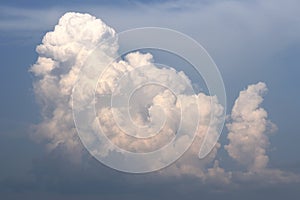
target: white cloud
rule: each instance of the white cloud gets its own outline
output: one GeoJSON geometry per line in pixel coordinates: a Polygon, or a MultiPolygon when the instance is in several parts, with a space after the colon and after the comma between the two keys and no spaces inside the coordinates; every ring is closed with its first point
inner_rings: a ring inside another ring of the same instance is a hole
{"type": "MultiPolygon", "coordinates": [[[[97,89],[97,95],[105,95],[117,91],[121,94],[120,86],[128,86],[141,83],[145,80],[155,80],[161,83],[170,84],[172,88],[176,88],[176,95],[163,87],[146,86],[142,88],[135,96],[136,100],[131,108],[134,122],[144,125],[153,119],[152,129],[158,127],[163,119],[167,119],[161,132],[157,138],[135,141],[130,137],[117,125],[113,115],[122,112],[122,107],[109,108],[101,104],[97,109],[97,116],[109,138],[117,145],[128,150],[146,152],[161,146],[173,137],[180,121],[180,109],[185,110],[187,120],[181,125],[183,131],[190,135],[193,130],[191,123],[199,115],[200,121],[195,141],[185,155],[161,174],[168,175],[190,175],[199,177],[204,181],[226,184],[236,180],[248,180],[263,176],[273,176],[273,181],[282,182],[295,181],[290,174],[274,169],[267,169],[268,160],[267,149],[269,145],[268,132],[269,128],[274,126],[267,120],[267,113],[264,109],[259,107],[263,100],[262,95],[267,89],[264,83],[249,86],[247,90],[241,92],[233,108],[231,116],[232,122],[226,124],[230,132],[228,136],[230,143],[225,147],[231,157],[247,168],[248,173],[233,172],[229,169],[222,169],[216,160],[217,150],[221,147],[218,143],[211,153],[201,161],[197,159],[200,145],[206,132],[213,138],[217,135],[217,131],[214,126],[208,127],[213,106],[216,125],[223,111],[222,107],[218,102],[217,98],[200,93],[193,96],[187,93],[189,89],[190,81],[184,73],[167,68],[159,68],[153,64],[153,58],[151,54],[145,54],[134,52],[126,56],[124,60],[112,63],[110,67],[103,75],[97,89]],[[123,80],[124,85],[117,84],[124,73],[128,73],[128,79],[123,80]],[[196,98],[200,106],[199,114],[194,108],[196,104],[196,98]],[[215,160],[213,168],[208,166],[215,160]]],[[[41,106],[42,122],[36,126],[35,138],[39,138],[48,141],[49,150],[62,146],[76,159],[81,158],[82,146],[77,135],[73,119],[71,103],[72,90],[81,68],[87,57],[101,41],[112,38],[111,43],[98,52],[108,57],[117,53],[118,46],[115,39],[115,31],[100,20],[88,14],[72,13],[66,13],[59,21],[54,30],[46,34],[41,45],[37,47],[38,57],[37,62],[29,69],[36,77],[34,84],[34,91],[41,106]]],[[[166,157],[176,152],[176,148],[183,144],[186,138],[182,137],[178,139],[173,151],[166,157]]],[[[87,95],[93,95],[93,91],[87,91],[83,90],[81,100],[85,99],[87,95]]],[[[105,156],[108,152],[114,150],[103,147],[102,151],[97,153],[105,156]]],[[[136,136],[142,136],[139,131],[129,131],[136,136]]],[[[133,130],[128,126],[125,122],[125,130],[133,130]]],[[[93,74],[93,69],[88,73],[93,74]]]]}
{"type": "Polygon", "coordinates": [[[105,25],[101,20],[87,14],[71,13],[66,13],[55,27],[54,31],[49,32],[44,36],[42,44],[37,47],[37,51],[39,55],[37,62],[32,66],[30,70],[37,78],[34,84],[34,89],[37,99],[41,105],[43,120],[40,124],[36,126],[36,137],[49,140],[48,148],[53,149],[62,144],[71,151],[77,148],[81,148],[74,125],[71,107],[71,93],[81,67],[86,57],[97,45],[103,39],[114,36],[114,30],[105,25]]]}
{"type": "Polygon", "coordinates": [[[228,152],[231,157],[241,164],[246,166],[250,171],[256,171],[261,169],[266,168],[269,159],[267,155],[266,156],[266,151],[269,145],[269,141],[267,133],[269,132],[268,127],[275,127],[272,123],[267,120],[267,112],[263,108],[259,107],[263,100],[262,96],[267,90],[267,86],[261,82],[255,85],[250,85],[245,91],[241,91],[239,96],[235,102],[232,111],[231,115],[232,123],[228,123],[227,126],[229,133],[228,135],[229,143],[225,148],[228,152]]]}
{"type": "Polygon", "coordinates": [[[230,116],[231,122],[226,124],[229,131],[228,137],[229,143],[225,148],[230,156],[236,161],[247,169],[246,173],[239,172],[235,172],[235,178],[240,181],[257,181],[263,184],[267,183],[290,182],[300,182],[300,175],[282,171],[278,169],[272,169],[268,167],[269,157],[267,154],[268,148],[270,144],[269,138],[269,134],[273,132],[277,129],[275,125],[267,119],[268,115],[266,111],[260,106],[263,101],[263,95],[267,92],[267,87],[265,83],[260,82],[253,85],[249,85],[246,90],[241,91],[239,96],[236,100],[230,116]]]}
{"type": "MultiPolygon", "coordinates": [[[[196,128],[194,120],[200,115],[200,125],[198,135],[202,139],[208,129],[211,115],[211,103],[213,103],[216,118],[222,115],[223,109],[218,103],[216,97],[209,97],[204,94],[190,95],[192,90],[189,78],[182,72],[177,72],[171,68],[158,68],[152,62],[152,55],[135,52],[127,55],[124,60],[112,63],[111,67],[103,74],[97,89],[97,95],[111,94],[111,92],[120,90],[119,86],[139,85],[146,80],[160,83],[161,87],[153,86],[143,87],[139,94],[135,95],[136,101],[133,105],[133,120],[142,125],[148,121],[152,122],[149,131],[161,125],[161,121],[166,120],[160,134],[156,138],[137,141],[125,134],[114,121],[113,113],[118,113],[122,112],[122,107],[111,109],[101,105],[98,111],[98,118],[111,141],[128,150],[139,151],[149,151],[161,146],[167,141],[171,141],[181,123],[181,130],[191,138],[196,128]],[[117,82],[125,73],[129,73],[128,80],[124,80],[124,84],[118,85],[117,82]],[[196,98],[201,106],[200,113],[197,113],[197,105],[196,98]],[[181,112],[185,113],[186,120],[182,121],[181,112]],[[168,86],[172,91],[166,88],[162,86],[168,86]],[[150,106],[145,108],[145,104],[150,106]]],[[[81,147],[75,129],[71,107],[71,94],[79,72],[88,55],[100,43],[106,39],[115,37],[115,31],[106,25],[100,20],[88,14],[66,13],[59,21],[54,30],[44,36],[42,44],[37,47],[39,58],[30,70],[37,78],[34,84],[34,90],[42,110],[43,121],[36,126],[36,138],[43,138],[49,141],[48,145],[51,150],[61,146],[72,152],[78,147],[77,154],[81,147]]],[[[112,43],[104,49],[100,49],[99,54],[107,54],[108,49],[114,55],[117,49],[117,44],[112,43]]],[[[135,133],[133,129],[125,123],[125,129],[129,130],[132,135],[146,134],[140,130],[135,133]]],[[[183,135],[175,144],[174,148],[180,148],[185,139],[183,135]]],[[[81,100],[86,99],[85,95],[93,95],[92,91],[83,90],[81,100]]],[[[209,135],[214,135],[216,131],[211,127],[209,135]]],[[[194,149],[195,159],[197,154],[194,149]]],[[[88,73],[94,74],[93,70],[88,73]]],[[[104,152],[98,152],[104,155],[104,152]]]]}

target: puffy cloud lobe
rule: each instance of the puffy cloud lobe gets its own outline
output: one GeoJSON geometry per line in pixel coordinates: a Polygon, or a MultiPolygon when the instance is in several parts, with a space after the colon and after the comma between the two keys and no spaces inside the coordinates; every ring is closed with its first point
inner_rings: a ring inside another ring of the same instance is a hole
{"type": "Polygon", "coordinates": [[[233,171],[232,175],[234,182],[241,182],[239,183],[251,182],[263,184],[270,184],[283,183],[300,182],[300,175],[283,171],[279,169],[273,169],[268,167],[269,158],[267,154],[267,151],[270,144],[268,135],[277,129],[276,125],[271,122],[267,119],[268,113],[260,106],[263,101],[263,96],[267,91],[267,87],[265,83],[260,82],[256,84],[249,85],[247,89],[240,92],[239,96],[236,100],[230,116],[231,122],[226,124],[229,131],[228,137],[229,143],[225,147],[230,157],[231,157],[240,164],[246,167],[247,171],[243,172],[233,171]]]}
{"type": "MultiPolygon", "coordinates": [[[[128,105],[135,111],[135,115],[131,115],[134,121],[141,125],[147,125],[147,122],[158,120],[159,123],[166,119],[163,127],[155,137],[144,139],[137,139],[127,135],[124,130],[129,130],[130,134],[137,135],[141,132],[134,133],[134,130],[130,130],[129,123],[117,124],[115,115],[118,116],[121,109],[127,110],[127,105],[124,107],[113,107],[105,106],[100,98],[98,109],[98,118],[101,123],[102,129],[112,142],[118,146],[129,151],[138,152],[148,152],[161,148],[173,139],[180,123],[182,132],[191,133],[197,132],[196,141],[184,157],[186,157],[177,162],[176,167],[166,170],[165,174],[192,174],[200,177],[203,169],[204,163],[207,165],[216,154],[216,150],[211,154],[211,158],[206,161],[201,161],[202,164],[193,166],[194,162],[198,163],[197,155],[199,151],[199,147],[205,135],[209,129],[209,136],[213,136],[218,135],[216,127],[224,111],[223,107],[219,104],[216,97],[211,97],[201,93],[194,95],[187,94],[191,88],[189,89],[190,81],[183,72],[177,72],[171,68],[159,68],[151,62],[152,58],[151,54],[143,54],[135,52],[127,55],[124,60],[114,63],[102,75],[97,90],[99,95],[108,95],[112,93],[122,93],[122,87],[128,87],[132,84],[137,86],[143,83],[143,81],[157,82],[161,85],[147,85],[140,88],[138,92],[134,95],[137,100],[132,104],[128,105]],[[169,88],[161,87],[165,85],[175,89],[178,95],[174,95],[169,88]],[[193,125],[199,117],[199,125],[198,130],[194,129],[193,125]],[[212,113],[216,122],[209,128],[212,113]],[[127,73],[125,81],[120,84],[119,79],[127,73]],[[187,162],[187,156],[193,162],[187,162]],[[186,119],[181,123],[181,116],[186,119]],[[199,105],[199,111],[197,108],[197,102],[199,105]],[[184,117],[181,113],[185,113],[184,117]]],[[[166,158],[172,156],[177,153],[176,148],[180,148],[186,141],[186,134],[176,140],[173,149],[162,156],[166,158]]],[[[155,124],[147,128],[151,131],[155,124]]],[[[103,155],[104,148],[99,154],[103,155]]]]}
{"type": "Polygon", "coordinates": [[[231,157],[241,164],[247,167],[251,171],[257,171],[266,168],[269,159],[267,155],[266,156],[266,151],[269,145],[269,141],[267,133],[271,132],[270,127],[275,127],[271,122],[267,120],[267,112],[263,108],[259,107],[263,100],[262,96],[267,90],[266,84],[261,82],[257,83],[257,84],[248,86],[246,90],[240,92],[240,94],[235,103],[232,110],[231,117],[232,122],[227,124],[227,127],[229,131],[228,137],[229,143],[225,148],[228,152],[231,157]]]}
{"type": "MultiPolygon", "coordinates": [[[[37,62],[29,70],[38,78],[34,83],[34,89],[36,97],[40,104],[42,111],[43,121],[36,126],[35,138],[47,139],[49,142],[48,147],[52,149],[62,145],[72,152],[80,152],[81,146],[76,133],[74,125],[71,107],[71,93],[78,74],[87,56],[101,41],[115,36],[115,31],[109,27],[100,20],[88,14],[72,13],[67,13],[62,16],[52,32],[48,32],[44,37],[42,43],[36,49],[39,55],[37,62]]],[[[111,49],[114,49],[112,45],[111,49]]]]}

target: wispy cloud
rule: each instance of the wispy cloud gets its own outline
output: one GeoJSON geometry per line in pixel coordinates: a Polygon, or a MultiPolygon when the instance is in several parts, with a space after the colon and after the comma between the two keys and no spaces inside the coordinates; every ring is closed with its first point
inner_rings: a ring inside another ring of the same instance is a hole
{"type": "Polygon", "coordinates": [[[0,30],[9,32],[14,31],[16,35],[21,35],[28,31],[34,33],[47,31],[56,24],[60,16],[67,11],[71,11],[88,12],[114,26],[118,32],[124,30],[137,27],[154,26],[160,26],[170,28],[181,31],[190,35],[197,40],[225,65],[242,67],[247,65],[247,68],[253,67],[259,62],[272,56],[282,50],[295,43],[299,43],[299,39],[300,29],[298,25],[300,20],[300,15],[297,9],[299,1],[294,0],[284,1],[277,0],[275,1],[212,1],[208,2],[182,1],[177,1],[155,2],[147,4],[141,3],[129,4],[129,6],[120,7],[115,4],[102,6],[83,4],[79,7],[71,6],[62,7],[58,6],[49,8],[30,9],[26,8],[0,7],[1,13],[0,30]]]}

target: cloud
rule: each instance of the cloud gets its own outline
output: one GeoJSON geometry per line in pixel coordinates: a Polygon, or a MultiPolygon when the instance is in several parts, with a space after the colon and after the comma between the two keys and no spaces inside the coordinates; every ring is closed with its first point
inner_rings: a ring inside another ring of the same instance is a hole
{"type": "Polygon", "coordinates": [[[36,9],[5,7],[0,7],[0,11],[7,17],[1,19],[0,24],[0,30],[17,30],[16,34],[28,31],[47,31],[56,21],[61,15],[69,10],[76,10],[80,12],[88,12],[106,21],[110,24],[114,24],[118,31],[126,30],[130,28],[145,26],[159,26],[171,28],[185,32],[199,40],[212,50],[219,56],[225,57],[229,55],[224,53],[224,49],[230,47],[230,52],[239,54],[244,57],[239,60],[241,62],[247,58],[249,52],[260,58],[259,55],[278,50],[278,48],[270,49],[266,52],[267,47],[275,46],[281,48],[298,41],[298,37],[300,30],[296,24],[299,17],[298,9],[299,1],[295,0],[290,0],[283,2],[279,0],[271,1],[211,1],[204,3],[200,1],[186,1],[180,0],[176,1],[156,2],[150,5],[146,3],[131,4],[130,6],[118,7],[119,4],[111,5],[92,5],[84,3],[76,7],[70,5],[60,6],[58,5],[49,9],[42,8],[36,9]],[[265,48],[257,49],[257,43],[265,48]],[[197,22],[189,23],[197,18],[197,22]],[[241,50],[244,54],[239,53],[241,50]],[[246,44],[247,48],[243,48],[246,44]]]}
{"type": "MultiPolygon", "coordinates": [[[[245,90],[241,92],[234,105],[231,115],[231,121],[227,124],[229,144],[225,146],[229,156],[246,168],[247,172],[234,171],[226,167],[222,168],[222,163],[216,159],[218,150],[222,144],[217,144],[209,155],[202,160],[197,159],[199,148],[206,133],[214,139],[218,134],[217,125],[224,111],[216,96],[209,96],[203,93],[191,94],[191,82],[184,72],[178,72],[174,69],[156,66],[152,55],[148,53],[132,52],[120,60],[114,61],[101,77],[96,90],[96,97],[114,94],[115,99],[122,99],[124,94],[124,88],[130,88],[136,85],[144,85],[135,92],[129,109],[133,122],[143,128],[137,129],[123,116],[128,106],[116,102],[115,106],[110,107],[107,103],[100,101],[96,103],[96,111],[97,117],[93,126],[99,121],[108,138],[116,145],[129,151],[140,152],[148,152],[161,147],[175,136],[180,123],[184,135],[176,140],[172,150],[163,155],[166,160],[175,154],[193,133],[195,126],[195,120],[199,115],[199,122],[195,141],[185,154],[175,164],[160,172],[165,176],[194,176],[207,183],[226,185],[246,181],[258,180],[262,177],[273,176],[267,181],[274,182],[288,182],[300,180],[296,178],[292,178],[293,174],[275,169],[271,169],[267,167],[269,159],[267,152],[269,144],[268,133],[273,131],[275,126],[267,118],[267,112],[259,106],[263,100],[263,95],[267,90],[266,85],[261,82],[255,85],[251,85],[245,90]],[[143,137],[160,127],[163,120],[164,124],[158,137],[137,140],[131,136],[143,137]],[[160,86],[141,84],[147,80],[160,83],[160,86]],[[181,123],[181,111],[184,111],[186,120],[181,123]],[[214,123],[209,127],[212,113],[214,117],[214,123]],[[127,122],[120,125],[116,122],[127,122]],[[167,84],[170,88],[162,87],[167,84]],[[197,104],[201,106],[198,111],[197,104]]],[[[41,44],[36,49],[39,56],[36,63],[30,69],[36,78],[34,82],[34,91],[41,108],[42,122],[36,125],[33,137],[38,140],[46,141],[50,151],[66,151],[70,158],[76,161],[81,161],[84,150],[77,133],[73,119],[71,95],[81,69],[85,67],[85,62],[88,57],[101,42],[110,41],[97,51],[102,59],[111,58],[117,55],[118,45],[115,31],[99,19],[88,14],[72,13],[66,13],[60,19],[54,30],[46,33],[41,44]]],[[[94,93],[82,87],[82,93],[76,105],[80,104],[94,93]]],[[[116,149],[104,146],[97,153],[104,157],[116,149]]],[[[96,69],[94,68],[83,75],[86,80],[95,75],[96,69]]],[[[92,143],[94,138],[84,138],[92,143]]]]}
{"type": "MultiPolygon", "coordinates": [[[[215,97],[211,98],[201,93],[195,96],[188,94],[192,92],[191,83],[187,76],[182,72],[177,72],[171,68],[159,68],[152,63],[152,55],[135,52],[127,55],[124,60],[112,63],[111,67],[103,74],[97,89],[97,95],[105,95],[123,89],[115,87],[124,85],[117,83],[118,79],[128,72],[128,79],[124,79],[126,87],[132,83],[132,87],[141,84],[145,80],[150,80],[161,84],[162,86],[151,86],[143,87],[140,92],[135,95],[136,101],[141,104],[133,103],[133,121],[144,124],[149,117],[152,127],[158,127],[165,117],[165,123],[158,138],[148,139],[136,142],[125,134],[114,121],[113,113],[122,114],[122,109],[128,109],[119,106],[115,108],[101,107],[97,116],[108,136],[111,140],[121,147],[125,147],[130,150],[141,151],[150,150],[158,146],[162,146],[163,142],[170,141],[178,129],[179,123],[184,133],[191,137],[196,130],[196,126],[191,123],[198,114],[196,98],[201,106],[200,127],[198,131],[202,139],[206,132],[211,113],[209,107],[212,101],[217,116],[221,115],[223,111],[215,97]],[[183,109],[185,117],[192,119],[183,121],[180,115],[183,109]],[[145,105],[150,106],[145,109],[145,105]],[[165,86],[170,88],[161,87],[165,86]]],[[[71,94],[78,75],[88,55],[104,40],[115,37],[115,31],[106,25],[100,20],[88,14],[66,13],[59,21],[54,30],[45,35],[41,44],[36,49],[39,55],[37,62],[29,69],[37,78],[34,84],[34,90],[42,110],[43,121],[35,127],[34,138],[48,141],[48,148],[52,150],[59,147],[63,147],[75,157],[79,156],[82,146],[77,135],[73,120],[71,105],[71,94]]],[[[136,136],[141,136],[146,129],[140,129],[135,132],[129,125],[129,121],[124,121],[125,129],[136,136]]],[[[107,48],[112,53],[107,56],[115,55],[117,49],[111,42],[107,48]]],[[[82,90],[81,101],[91,95],[92,91],[82,90]]],[[[184,141],[184,135],[176,141],[177,146],[184,141]]],[[[91,69],[90,75],[94,74],[97,69],[91,69]]],[[[210,129],[212,135],[217,130],[210,129]]],[[[101,49],[102,53],[106,54],[106,50],[101,49]]],[[[87,79],[89,74],[85,74],[87,79]]]]}
{"type": "MultiPolygon", "coordinates": [[[[122,115],[128,110],[126,106],[107,107],[101,100],[97,103],[97,117],[94,121],[99,121],[108,138],[118,146],[129,151],[144,152],[152,151],[163,147],[165,143],[170,142],[179,132],[179,126],[183,135],[177,138],[173,147],[163,156],[163,160],[156,162],[163,162],[178,154],[184,148],[187,141],[192,139],[194,132],[197,131],[197,138],[199,147],[205,135],[209,130],[209,136],[218,137],[217,127],[212,127],[208,130],[211,119],[212,109],[215,117],[214,126],[220,123],[223,112],[222,106],[218,103],[217,98],[208,96],[203,93],[192,95],[191,80],[182,72],[178,72],[172,68],[160,68],[154,64],[152,55],[135,52],[126,55],[125,60],[115,61],[102,75],[97,88],[97,96],[113,94],[117,100],[122,97],[124,88],[142,85],[139,91],[134,94],[134,102],[130,104],[132,121],[147,128],[137,129],[122,115]],[[158,132],[160,133],[155,137],[136,140],[133,136],[150,136],[145,133],[158,132]],[[143,86],[144,80],[160,84],[143,86]],[[197,130],[197,121],[198,115],[200,124],[197,130]],[[118,119],[123,120],[122,124],[117,124],[118,119]],[[201,106],[198,114],[197,104],[201,106]],[[125,132],[129,132],[132,136],[128,136],[125,132]],[[118,84],[119,79],[124,82],[118,84]],[[128,78],[123,78],[126,73],[128,78]],[[184,113],[184,121],[181,113],[184,113]]],[[[41,106],[42,122],[35,126],[34,138],[40,140],[47,141],[47,145],[50,151],[58,148],[67,150],[73,159],[80,160],[82,150],[82,146],[78,137],[73,120],[71,96],[77,77],[89,54],[103,41],[115,38],[115,31],[100,20],[88,14],[72,13],[66,13],[60,19],[53,31],[46,33],[41,44],[36,49],[39,55],[37,62],[29,69],[36,77],[34,84],[34,89],[37,99],[41,106]]],[[[98,50],[99,56],[106,56],[111,57],[116,54],[117,44],[112,39],[107,46],[98,50]]],[[[85,106],[81,102],[93,95],[93,91],[87,91],[84,87],[75,105],[85,106]]],[[[109,152],[116,150],[104,145],[100,151],[94,152],[102,156],[107,156],[109,152]]],[[[96,69],[93,69],[83,76],[87,80],[94,75],[96,69]]],[[[197,159],[198,145],[189,152],[197,159]]],[[[86,141],[93,143],[96,139],[83,136],[86,141]]],[[[217,155],[215,150],[213,155],[217,155]]]]}
{"type": "Polygon", "coordinates": [[[36,50],[39,55],[37,62],[32,66],[30,70],[37,78],[33,85],[36,97],[40,105],[43,120],[40,124],[36,126],[35,138],[44,139],[49,141],[48,145],[49,149],[53,149],[61,145],[77,153],[81,151],[79,147],[81,147],[74,124],[71,107],[71,93],[81,67],[86,57],[96,46],[102,40],[115,35],[114,30],[105,25],[101,20],[87,14],[71,13],[66,13],[59,21],[55,27],[54,31],[48,32],[44,37],[41,45],[37,46],[36,50]]]}
{"type": "Polygon", "coordinates": [[[300,175],[282,171],[278,169],[272,169],[268,168],[269,157],[267,154],[270,143],[269,138],[270,133],[274,132],[277,128],[275,124],[268,120],[268,115],[265,109],[260,106],[263,101],[263,96],[267,91],[266,83],[260,82],[256,84],[250,85],[244,90],[240,92],[239,96],[236,100],[230,116],[230,122],[226,124],[229,131],[228,136],[229,144],[224,147],[226,149],[230,157],[246,168],[247,172],[235,172],[235,178],[240,181],[255,181],[263,183],[275,183],[282,182],[286,183],[291,182],[300,182],[300,175]]]}
{"type": "Polygon", "coordinates": [[[240,92],[240,94],[235,103],[233,107],[231,115],[232,123],[228,123],[227,126],[229,133],[228,135],[229,143],[225,148],[228,152],[231,157],[241,164],[247,167],[249,171],[256,171],[261,169],[266,168],[269,159],[267,155],[266,156],[266,151],[269,145],[268,132],[270,132],[274,129],[274,125],[269,121],[267,119],[267,112],[263,108],[259,107],[263,100],[262,96],[267,90],[267,86],[261,82],[255,85],[251,85],[245,90],[240,92]]]}

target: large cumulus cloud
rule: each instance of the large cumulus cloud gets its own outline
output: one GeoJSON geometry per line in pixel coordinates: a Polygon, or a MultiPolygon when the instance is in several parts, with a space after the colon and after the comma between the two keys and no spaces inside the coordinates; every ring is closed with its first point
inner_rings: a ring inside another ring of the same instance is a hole
{"type": "MultiPolygon", "coordinates": [[[[130,151],[145,152],[161,146],[175,136],[180,120],[180,109],[185,110],[190,121],[199,116],[199,125],[194,143],[182,158],[161,173],[165,175],[181,175],[186,174],[199,177],[204,181],[216,183],[228,184],[235,180],[247,180],[256,178],[258,173],[263,176],[270,174],[280,174],[275,181],[289,181],[291,177],[278,170],[268,170],[267,165],[268,161],[267,150],[269,145],[268,132],[275,127],[267,118],[267,113],[264,109],[260,108],[260,104],[263,100],[262,95],[267,89],[264,83],[249,86],[247,90],[241,92],[232,110],[231,121],[227,125],[229,132],[229,144],[225,147],[231,157],[246,168],[254,176],[240,172],[233,172],[229,169],[223,169],[216,157],[220,144],[216,144],[211,153],[203,160],[197,159],[198,150],[205,135],[209,130],[209,135],[215,138],[217,134],[217,128],[213,126],[209,127],[212,113],[215,117],[217,125],[224,111],[217,98],[201,93],[193,95],[189,93],[190,79],[182,72],[178,72],[171,68],[160,68],[154,64],[152,55],[135,52],[129,54],[123,59],[112,63],[99,82],[97,89],[96,96],[112,94],[113,91],[121,91],[120,86],[117,82],[125,73],[129,74],[128,78],[122,83],[127,84],[139,83],[144,80],[152,79],[164,83],[173,84],[172,88],[177,88],[176,95],[166,88],[151,86],[144,87],[135,95],[136,100],[131,107],[133,121],[142,126],[147,125],[151,120],[154,124],[149,129],[156,127],[155,120],[163,117],[168,119],[161,130],[161,134],[156,138],[137,140],[123,133],[132,128],[125,126],[125,130],[116,124],[115,117],[122,111],[122,107],[107,107],[97,103],[97,119],[102,125],[104,131],[113,143],[130,151]],[[200,105],[199,111],[190,107],[196,103],[200,105]],[[164,113],[164,117],[159,113],[164,113]],[[146,69],[147,73],[142,72],[146,69]]],[[[100,49],[100,53],[108,57],[117,55],[118,46],[115,31],[100,20],[88,14],[72,13],[66,13],[59,21],[54,30],[45,35],[41,44],[36,49],[39,55],[37,62],[29,69],[35,76],[34,91],[41,108],[42,121],[35,126],[34,138],[47,141],[47,145],[50,150],[63,149],[73,158],[79,162],[83,151],[83,147],[78,137],[73,119],[71,95],[78,76],[89,54],[104,40],[110,39],[110,43],[100,49]]],[[[189,120],[181,125],[186,133],[193,131],[190,127],[189,120]]],[[[143,136],[143,132],[132,132],[133,136],[143,136]]],[[[100,153],[104,155],[113,149],[104,149],[100,153]]],[[[177,143],[184,142],[184,138],[177,143]]],[[[86,94],[82,94],[84,100],[86,94]]],[[[158,125],[161,120],[157,120],[158,125]]]]}
{"type": "MultiPolygon", "coordinates": [[[[145,80],[154,80],[163,86],[150,85],[142,88],[136,96],[131,108],[133,121],[143,125],[153,122],[147,129],[155,129],[156,125],[165,122],[158,135],[149,139],[136,139],[125,134],[116,121],[112,113],[118,115],[122,108],[118,107],[109,107],[99,104],[97,108],[97,116],[105,133],[113,143],[124,149],[138,152],[151,151],[164,146],[165,142],[170,142],[177,132],[179,124],[184,132],[190,135],[197,131],[198,146],[194,145],[189,152],[196,158],[201,143],[208,128],[213,110],[217,122],[223,111],[222,106],[218,104],[217,98],[208,96],[203,93],[192,95],[191,80],[182,72],[178,72],[171,68],[159,68],[154,64],[152,55],[136,52],[126,55],[125,60],[115,61],[102,75],[97,88],[97,96],[106,95],[119,90],[118,80],[125,74],[129,73],[128,80],[124,81],[125,86],[137,85],[145,80]],[[199,126],[197,130],[193,123],[199,116],[199,126]],[[186,120],[182,121],[181,113],[185,113],[186,120]],[[166,85],[177,91],[172,91],[162,85],[166,85]],[[199,113],[197,111],[197,102],[200,106],[199,113]]],[[[36,127],[34,138],[45,139],[50,150],[58,148],[64,149],[75,159],[80,160],[82,146],[76,132],[75,126],[73,121],[71,95],[79,73],[90,53],[104,40],[115,38],[115,31],[106,25],[100,20],[87,14],[71,13],[66,13],[59,21],[54,30],[46,34],[43,39],[43,43],[36,48],[39,55],[37,62],[31,68],[31,72],[37,77],[33,87],[37,98],[40,103],[43,120],[36,127]]],[[[100,50],[100,54],[112,56],[116,54],[117,44],[110,40],[109,45],[100,50]]],[[[175,141],[174,151],[163,156],[167,158],[176,154],[176,148],[180,148],[187,141],[184,136],[175,141]]],[[[132,135],[138,136],[145,132],[132,130],[125,124],[125,129],[130,131],[132,135]]],[[[212,137],[218,135],[216,128],[212,126],[209,130],[212,137]]],[[[99,154],[105,155],[112,150],[104,146],[99,154]]],[[[93,95],[85,90],[79,100],[85,99],[87,95],[93,95]]],[[[179,169],[188,169],[187,165],[179,169]]]]}

